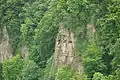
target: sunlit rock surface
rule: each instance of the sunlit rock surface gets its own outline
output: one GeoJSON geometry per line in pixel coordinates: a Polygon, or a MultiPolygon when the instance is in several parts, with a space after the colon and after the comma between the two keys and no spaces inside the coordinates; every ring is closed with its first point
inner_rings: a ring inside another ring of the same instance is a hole
{"type": "Polygon", "coordinates": [[[80,59],[76,57],[75,52],[75,47],[74,42],[75,44],[74,33],[73,32],[63,27],[65,26],[62,24],[61,23],[59,30],[56,41],[55,49],[54,58],[54,66],[56,70],[64,65],[70,66],[71,67],[80,72],[82,72],[83,68],[82,65],[82,61],[78,60],[80,59]]]}
{"type": "Polygon", "coordinates": [[[0,62],[1,62],[7,59],[11,59],[12,57],[12,50],[11,45],[9,39],[9,37],[6,27],[4,26],[3,30],[0,30],[1,32],[0,33],[2,34],[0,38],[1,38],[0,43],[0,62]]]}

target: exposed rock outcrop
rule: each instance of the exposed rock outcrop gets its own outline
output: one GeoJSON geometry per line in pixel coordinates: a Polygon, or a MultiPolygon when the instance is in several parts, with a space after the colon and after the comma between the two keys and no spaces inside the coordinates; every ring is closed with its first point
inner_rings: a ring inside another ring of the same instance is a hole
{"type": "Polygon", "coordinates": [[[93,24],[88,24],[87,27],[87,37],[89,42],[95,42],[95,41],[96,33],[95,35],[96,30],[93,24]]]}
{"type": "Polygon", "coordinates": [[[28,57],[28,47],[25,45],[21,47],[21,54],[23,58],[27,59],[28,57]]]}
{"type": "Polygon", "coordinates": [[[2,32],[0,32],[1,33],[3,34],[1,35],[2,37],[1,36],[0,49],[0,61],[3,61],[7,59],[11,59],[12,57],[12,50],[11,45],[9,40],[9,36],[7,30],[5,25],[2,31],[1,29],[2,32]]]}
{"type": "Polygon", "coordinates": [[[78,60],[80,59],[76,57],[75,52],[75,47],[74,42],[75,44],[74,33],[70,30],[66,29],[63,24],[61,24],[59,30],[56,41],[55,49],[54,58],[54,66],[56,70],[64,65],[70,66],[71,67],[80,72],[82,72],[83,68],[82,65],[82,61],[78,60]]]}

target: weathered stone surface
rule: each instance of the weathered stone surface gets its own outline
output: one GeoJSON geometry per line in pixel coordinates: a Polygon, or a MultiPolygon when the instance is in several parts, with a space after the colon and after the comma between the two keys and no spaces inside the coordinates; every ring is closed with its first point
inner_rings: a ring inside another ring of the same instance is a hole
{"type": "Polygon", "coordinates": [[[88,24],[87,27],[87,37],[89,42],[95,42],[95,39],[93,39],[97,36],[95,34],[96,30],[94,25],[92,24],[88,24]]]}
{"type": "Polygon", "coordinates": [[[28,47],[25,45],[21,47],[21,54],[23,58],[27,59],[28,57],[28,47]]]}
{"type": "Polygon", "coordinates": [[[65,28],[64,29],[64,25],[60,25],[59,31],[57,36],[55,48],[54,59],[54,66],[56,70],[64,65],[66,65],[70,66],[76,70],[82,72],[83,72],[82,69],[83,71],[82,62],[83,61],[80,62],[79,58],[75,57],[75,49],[74,42],[75,44],[74,33],[73,32],[65,28]]]}
{"type": "Polygon", "coordinates": [[[5,25],[2,31],[1,29],[2,32],[1,33],[3,34],[0,44],[0,61],[3,61],[7,59],[11,59],[12,57],[12,50],[11,45],[9,40],[9,36],[6,28],[5,25]]]}

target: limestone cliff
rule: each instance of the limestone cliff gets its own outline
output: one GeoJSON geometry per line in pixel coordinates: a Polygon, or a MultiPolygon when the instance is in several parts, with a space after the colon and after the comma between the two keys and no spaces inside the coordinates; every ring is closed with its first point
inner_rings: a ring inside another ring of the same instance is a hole
{"type": "Polygon", "coordinates": [[[56,43],[55,47],[54,60],[54,65],[55,69],[57,69],[64,65],[70,66],[71,67],[80,72],[82,72],[83,69],[82,64],[82,60],[81,62],[77,56],[76,58],[75,51],[75,47],[74,43],[75,43],[74,33],[71,31],[65,28],[63,24],[61,25],[60,26],[59,31],[57,35],[56,43]]]}
{"type": "Polygon", "coordinates": [[[1,37],[2,35],[0,42],[1,40],[0,45],[0,61],[4,61],[4,60],[12,58],[12,50],[11,45],[9,40],[9,36],[5,25],[3,29],[4,30],[0,30],[1,32],[0,33],[2,33],[1,37]]]}

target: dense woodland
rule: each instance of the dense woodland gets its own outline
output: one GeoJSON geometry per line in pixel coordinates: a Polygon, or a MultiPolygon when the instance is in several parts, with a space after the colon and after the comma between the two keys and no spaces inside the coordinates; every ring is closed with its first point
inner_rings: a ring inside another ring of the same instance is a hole
{"type": "Polygon", "coordinates": [[[0,45],[4,35],[3,30],[5,26],[9,36],[9,43],[11,44],[13,57],[4,61],[0,61],[0,80],[120,80],[120,0],[0,0],[0,45]],[[65,28],[73,32],[75,36],[75,55],[80,59],[82,63],[81,67],[83,67],[83,72],[79,73],[70,67],[64,65],[55,72],[53,65],[52,67],[55,49],[55,46],[57,35],[61,23],[64,24],[65,28]],[[21,47],[26,47],[28,51],[26,51],[27,57],[23,56],[22,55],[21,47]]]}

